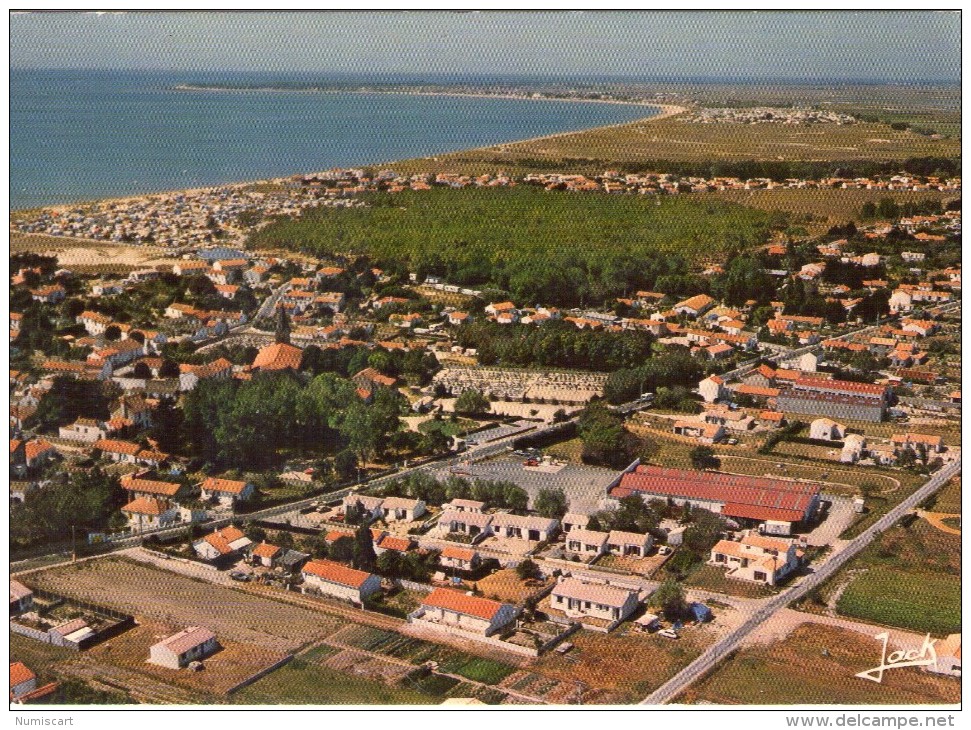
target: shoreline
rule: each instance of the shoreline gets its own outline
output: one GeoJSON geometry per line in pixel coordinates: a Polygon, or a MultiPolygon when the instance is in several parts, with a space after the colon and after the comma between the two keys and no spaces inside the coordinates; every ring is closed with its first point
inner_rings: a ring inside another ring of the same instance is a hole
{"type": "MultiPolygon", "coordinates": [[[[460,149],[413,159],[428,159],[471,151],[491,150],[500,146],[526,143],[604,129],[608,129],[667,118],[688,111],[685,107],[667,104],[601,99],[591,99],[585,100],[519,97],[514,95],[488,95],[456,92],[356,91],[343,92],[322,89],[318,90],[292,90],[297,93],[321,93],[392,94],[422,96],[452,96],[530,101],[555,101],[583,103],[619,104],[633,106],[644,106],[661,110],[658,114],[615,124],[572,130],[477,147],[460,149]]],[[[38,206],[10,210],[10,217],[36,211],[48,211],[61,213],[75,208],[103,204],[131,203],[152,197],[197,194],[219,188],[244,188],[249,186],[281,184],[284,180],[299,175],[311,175],[315,172],[294,172],[280,177],[219,183],[193,188],[176,188],[119,197],[98,198],[89,200],[38,206]]],[[[347,167],[372,167],[389,166],[406,160],[398,159],[359,165],[349,162],[347,167]]],[[[237,92],[262,91],[258,89],[216,89],[185,87],[184,91],[214,91],[237,92]]],[[[290,93],[285,88],[274,91],[290,93]]]]}

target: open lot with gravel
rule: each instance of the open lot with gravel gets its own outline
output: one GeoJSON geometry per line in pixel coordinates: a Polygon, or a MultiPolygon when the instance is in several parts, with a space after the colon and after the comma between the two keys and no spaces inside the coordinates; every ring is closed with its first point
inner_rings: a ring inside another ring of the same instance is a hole
{"type": "MultiPolygon", "coordinates": [[[[620,475],[617,471],[603,468],[578,464],[568,464],[556,472],[532,470],[523,467],[523,458],[511,454],[501,456],[473,464],[463,476],[470,479],[511,481],[521,487],[529,494],[531,502],[542,488],[562,488],[569,502],[569,511],[589,514],[598,510],[600,500],[605,496],[607,487],[620,475]]],[[[443,480],[449,476],[448,469],[435,472],[437,478],[443,480]]]]}

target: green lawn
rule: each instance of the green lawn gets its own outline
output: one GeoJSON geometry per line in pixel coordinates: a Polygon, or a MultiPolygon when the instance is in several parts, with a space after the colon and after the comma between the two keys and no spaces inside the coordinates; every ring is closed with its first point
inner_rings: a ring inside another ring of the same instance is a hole
{"type": "Polygon", "coordinates": [[[777,592],[770,587],[747,581],[725,577],[726,569],[715,565],[702,564],[689,575],[685,582],[685,587],[696,588],[747,598],[761,598],[773,595],[777,592]]]}
{"type": "Polygon", "coordinates": [[[837,610],[840,614],[881,624],[941,635],[957,632],[961,630],[961,594],[960,579],[956,576],[927,573],[912,573],[886,568],[873,568],[853,580],[837,601],[837,610]]]}
{"type": "Polygon", "coordinates": [[[302,705],[387,705],[410,704],[436,704],[438,700],[411,689],[393,687],[347,673],[337,671],[295,658],[290,663],[266,676],[230,697],[234,704],[248,705],[267,704],[302,705]]]}
{"type": "Polygon", "coordinates": [[[460,659],[447,662],[439,668],[444,672],[461,675],[469,679],[487,684],[494,685],[516,670],[516,668],[496,661],[475,657],[470,659],[460,659]]]}
{"type": "Polygon", "coordinates": [[[444,435],[451,437],[464,435],[468,430],[478,426],[477,422],[469,419],[459,418],[455,421],[445,418],[440,421],[433,419],[425,421],[418,426],[418,430],[422,433],[427,433],[438,425],[444,435]]]}

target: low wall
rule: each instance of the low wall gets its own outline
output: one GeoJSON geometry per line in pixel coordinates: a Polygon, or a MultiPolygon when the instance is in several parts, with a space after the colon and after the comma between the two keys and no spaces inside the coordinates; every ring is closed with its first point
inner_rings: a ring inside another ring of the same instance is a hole
{"type": "Polygon", "coordinates": [[[260,670],[254,674],[226,690],[227,695],[232,694],[259,680],[263,677],[288,663],[293,659],[293,655],[287,655],[282,658],[273,664],[260,670]]]}

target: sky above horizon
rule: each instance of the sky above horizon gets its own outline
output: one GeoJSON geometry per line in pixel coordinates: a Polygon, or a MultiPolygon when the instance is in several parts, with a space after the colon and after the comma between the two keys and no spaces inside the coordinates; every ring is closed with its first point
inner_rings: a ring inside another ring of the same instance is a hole
{"type": "Polygon", "coordinates": [[[717,12],[418,12],[210,13],[16,13],[10,15],[10,64],[14,68],[109,69],[276,73],[305,72],[562,76],[618,76],[646,79],[721,79],[815,81],[863,80],[897,83],[960,80],[960,15],[955,12],[916,11],[773,12],[753,11],[717,12]]]}

